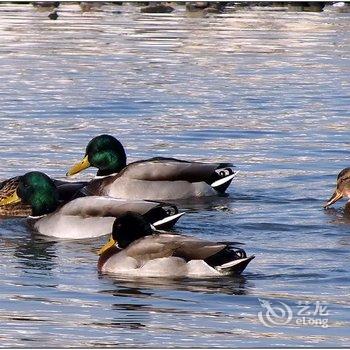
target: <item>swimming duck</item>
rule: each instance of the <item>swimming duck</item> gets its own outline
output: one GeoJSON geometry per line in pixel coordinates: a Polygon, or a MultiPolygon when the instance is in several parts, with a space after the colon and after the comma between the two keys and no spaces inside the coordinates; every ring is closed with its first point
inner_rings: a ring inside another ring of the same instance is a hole
{"type": "Polygon", "coordinates": [[[345,168],[338,174],[337,181],[336,189],[333,194],[323,207],[327,208],[338,201],[339,200],[344,197],[346,197],[350,198],[350,168],[345,168]]]}
{"type": "Polygon", "coordinates": [[[99,251],[98,271],[119,274],[148,277],[160,276],[165,277],[177,277],[194,276],[201,277],[240,274],[255,256],[248,257],[243,249],[233,247],[230,243],[220,243],[212,242],[185,235],[156,230],[137,213],[128,212],[122,215],[114,221],[112,233],[110,239],[99,251]]]}
{"type": "MultiPolygon", "coordinates": [[[[59,196],[59,200],[63,203],[80,196],[85,196],[79,192],[82,188],[88,184],[88,182],[70,182],[52,179],[56,186],[58,191],[59,196]]],[[[31,215],[31,206],[22,202],[17,202],[19,203],[14,203],[0,206],[0,216],[9,217],[26,217],[31,215]]],[[[19,176],[5,180],[0,183],[0,201],[12,195],[16,190],[18,186],[19,182],[19,176]]]]}
{"type": "Polygon", "coordinates": [[[123,146],[117,139],[110,135],[101,135],[92,139],[87,145],[85,155],[82,161],[76,164],[67,172],[67,176],[75,174],[91,166],[98,168],[97,176],[101,177],[90,182],[84,189],[85,193],[91,195],[107,195],[113,197],[121,198],[155,200],[163,200],[182,199],[194,197],[210,196],[224,193],[236,174],[231,163],[211,163],[193,162],[169,158],[157,157],[126,164],[127,157],[123,146]]]}
{"type": "MultiPolygon", "coordinates": [[[[0,206],[0,216],[11,217],[25,217],[31,214],[31,206],[21,203],[12,203],[12,204],[0,206]]],[[[0,184],[0,201],[12,195],[16,190],[18,186],[18,177],[14,177],[3,181],[0,184]]]]}
{"type": "Polygon", "coordinates": [[[150,221],[154,226],[163,227],[168,227],[174,224],[183,213],[178,213],[176,206],[162,203],[147,201],[135,201],[118,199],[107,197],[100,197],[94,196],[77,198],[61,206],[59,200],[58,190],[53,180],[44,173],[33,171],[19,177],[19,182],[16,191],[10,196],[0,201],[0,205],[5,205],[13,203],[22,202],[31,206],[32,215],[29,219],[29,224],[36,230],[43,235],[70,239],[78,239],[95,237],[110,233],[115,218],[126,212],[131,210],[143,215],[144,219],[150,221]]]}

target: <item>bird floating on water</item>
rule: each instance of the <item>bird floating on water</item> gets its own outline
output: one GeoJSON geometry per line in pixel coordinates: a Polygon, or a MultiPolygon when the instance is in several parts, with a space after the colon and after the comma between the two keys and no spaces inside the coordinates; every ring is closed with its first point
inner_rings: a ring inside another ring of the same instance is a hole
{"type": "Polygon", "coordinates": [[[115,274],[129,275],[147,277],[203,277],[240,274],[255,256],[247,256],[243,249],[233,247],[233,243],[217,243],[189,236],[163,231],[156,231],[140,214],[128,212],[115,220],[110,240],[100,249],[98,267],[101,272],[107,272],[115,274]]]}
{"type": "Polygon", "coordinates": [[[113,197],[122,198],[156,200],[168,200],[210,196],[224,193],[237,173],[233,169],[233,163],[207,163],[181,160],[173,158],[156,157],[127,164],[127,157],[123,146],[117,139],[110,135],[99,135],[91,140],[87,145],[84,158],[68,170],[67,176],[73,175],[91,166],[98,169],[97,176],[102,177],[91,181],[84,189],[86,194],[93,195],[107,195],[113,197]]]}
{"type": "Polygon", "coordinates": [[[65,204],[61,205],[59,199],[59,195],[57,187],[52,179],[44,173],[33,171],[19,177],[18,187],[14,193],[5,198],[0,201],[0,205],[9,205],[13,203],[23,202],[31,207],[32,215],[29,219],[29,223],[35,230],[44,235],[49,236],[68,239],[78,239],[96,237],[110,233],[115,219],[126,212],[131,211],[142,214],[144,219],[147,220],[155,226],[166,228],[171,227],[180,218],[183,213],[179,213],[177,207],[171,204],[139,200],[137,201],[94,196],[88,197],[82,197],[72,200],[65,204]]]}
{"type": "MultiPolygon", "coordinates": [[[[85,195],[80,192],[81,189],[89,183],[83,181],[77,182],[71,182],[52,179],[57,189],[60,203],[63,204],[75,198],[85,195]]],[[[32,210],[29,204],[25,204],[21,202],[14,203],[0,206],[0,216],[7,217],[26,217],[32,214],[32,210]]],[[[16,176],[6,180],[0,183],[0,201],[13,195],[16,191],[18,187],[20,177],[16,176]]]]}
{"type": "Polygon", "coordinates": [[[350,168],[345,168],[338,174],[336,188],[333,194],[327,202],[325,203],[324,208],[327,208],[335,203],[344,197],[350,198],[350,168]]]}

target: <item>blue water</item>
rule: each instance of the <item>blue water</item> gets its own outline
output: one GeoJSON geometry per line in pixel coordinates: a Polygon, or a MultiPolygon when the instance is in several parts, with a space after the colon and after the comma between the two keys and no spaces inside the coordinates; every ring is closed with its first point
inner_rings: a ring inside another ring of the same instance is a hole
{"type": "MultiPolygon", "coordinates": [[[[200,280],[120,279],[97,274],[97,251],[106,238],[83,241],[53,241],[29,231],[23,219],[1,219],[0,224],[0,338],[2,347],[77,346],[249,347],[260,346],[350,346],[349,218],[341,210],[345,200],[326,212],[322,207],[334,190],[337,173],[349,165],[350,43],[350,13],[338,13],[330,7],[323,12],[295,12],[277,8],[228,9],[224,14],[205,16],[187,13],[180,4],[172,14],[140,14],[137,5],[107,6],[95,11],[82,13],[78,5],[65,4],[60,7],[58,21],[48,20],[46,12],[36,10],[30,5],[0,4],[0,117],[1,123],[0,154],[0,178],[6,178],[36,169],[61,179],[71,164],[83,156],[85,146],[92,137],[101,133],[112,133],[124,144],[130,161],[158,155],[207,161],[233,161],[240,172],[228,191],[229,197],[178,203],[187,213],[176,226],[176,231],[218,241],[227,240],[245,242],[244,249],[255,257],[241,277],[200,280]],[[285,325],[286,315],[276,319],[280,323],[267,327],[258,317],[259,312],[267,314],[259,298],[280,307],[282,301],[293,313],[293,318],[285,325]],[[308,303],[311,311],[321,302],[327,309],[327,317],[318,312],[311,319],[326,318],[328,327],[296,324],[300,304],[308,303]]],[[[90,179],[94,173],[92,169],[79,175],[78,179],[90,179]]]]}

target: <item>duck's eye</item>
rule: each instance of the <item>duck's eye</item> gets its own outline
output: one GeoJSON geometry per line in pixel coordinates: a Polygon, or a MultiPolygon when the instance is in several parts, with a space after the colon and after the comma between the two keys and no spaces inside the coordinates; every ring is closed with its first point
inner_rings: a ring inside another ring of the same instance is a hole
{"type": "Polygon", "coordinates": [[[350,179],[349,175],[348,177],[345,177],[339,180],[341,181],[338,182],[342,183],[350,180],[350,179]]]}

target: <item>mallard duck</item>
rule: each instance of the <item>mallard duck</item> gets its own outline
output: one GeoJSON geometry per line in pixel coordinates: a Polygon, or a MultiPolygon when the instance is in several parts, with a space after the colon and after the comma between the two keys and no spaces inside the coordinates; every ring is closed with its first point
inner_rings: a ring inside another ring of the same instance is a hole
{"type": "Polygon", "coordinates": [[[350,198],[350,168],[344,168],[338,175],[336,188],[333,194],[323,207],[326,208],[337,202],[339,200],[344,197],[346,197],[350,198]]]}
{"type": "Polygon", "coordinates": [[[169,277],[202,276],[212,276],[240,274],[255,256],[247,257],[245,251],[234,247],[229,244],[212,242],[184,235],[161,231],[157,231],[137,213],[128,212],[122,215],[114,221],[113,228],[110,240],[99,251],[100,256],[98,266],[99,271],[120,274],[148,277],[158,276],[169,277]]]}
{"type": "Polygon", "coordinates": [[[97,176],[101,177],[90,182],[85,188],[86,193],[92,195],[106,195],[118,198],[157,200],[165,200],[182,199],[194,197],[210,196],[224,193],[236,174],[231,163],[210,163],[192,162],[170,158],[157,157],[126,164],[126,153],[121,143],[111,135],[101,135],[92,139],[87,145],[85,155],[82,161],[76,164],[67,172],[67,176],[75,174],[91,166],[98,168],[97,176]]]}
{"type": "MultiPolygon", "coordinates": [[[[78,192],[88,184],[88,182],[70,182],[52,179],[55,184],[57,188],[60,202],[63,203],[67,202],[75,197],[84,196],[81,192],[78,192]]],[[[19,202],[0,206],[0,216],[11,217],[26,217],[30,215],[32,211],[30,205],[19,202]]],[[[19,176],[5,180],[0,183],[0,201],[6,198],[11,196],[16,190],[18,186],[19,182],[19,176]]]]}
{"type": "MultiPolygon", "coordinates": [[[[0,206],[0,216],[11,217],[25,217],[31,214],[31,206],[21,203],[14,203],[4,206],[0,206]]],[[[12,195],[16,191],[19,182],[18,177],[15,177],[5,180],[0,183],[0,201],[12,195]]]]}
{"type": "Polygon", "coordinates": [[[94,196],[88,197],[81,197],[68,202],[69,203],[60,206],[58,191],[54,181],[44,173],[33,171],[19,177],[19,182],[16,191],[10,196],[0,201],[0,205],[5,205],[20,202],[31,205],[32,215],[29,219],[30,225],[41,234],[60,238],[77,239],[95,237],[110,233],[115,218],[126,212],[131,210],[143,215],[143,217],[157,227],[168,227],[174,224],[183,213],[178,213],[176,206],[163,203],[147,201],[136,201],[94,196]]]}

